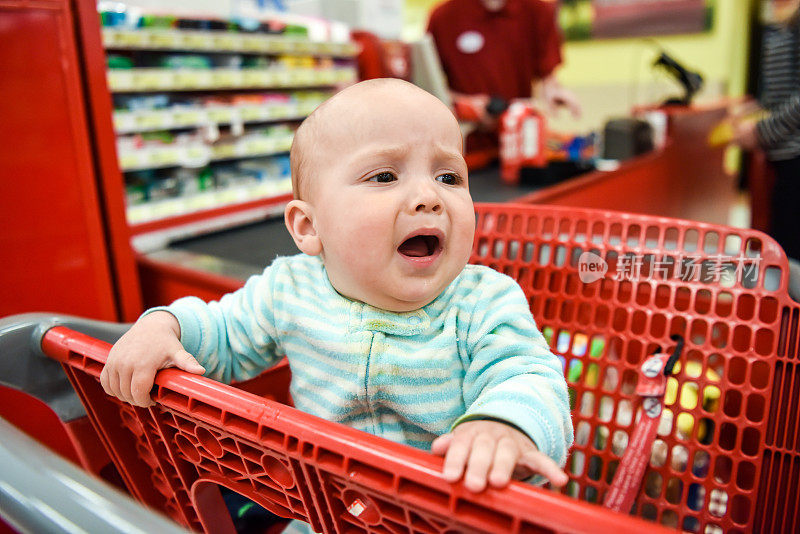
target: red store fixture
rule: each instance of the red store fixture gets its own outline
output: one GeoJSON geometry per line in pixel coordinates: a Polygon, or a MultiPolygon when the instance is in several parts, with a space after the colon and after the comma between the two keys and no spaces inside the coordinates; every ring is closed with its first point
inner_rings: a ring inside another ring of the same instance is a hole
{"type": "Polygon", "coordinates": [[[1,0],[0,5],[0,70],[0,113],[4,121],[0,133],[0,169],[3,175],[3,192],[0,196],[0,259],[3,265],[3,295],[0,299],[0,315],[46,309],[112,321],[133,321],[142,310],[138,278],[124,211],[123,181],[117,163],[111,119],[111,103],[105,80],[104,59],[95,4],[91,2],[1,0]]]}

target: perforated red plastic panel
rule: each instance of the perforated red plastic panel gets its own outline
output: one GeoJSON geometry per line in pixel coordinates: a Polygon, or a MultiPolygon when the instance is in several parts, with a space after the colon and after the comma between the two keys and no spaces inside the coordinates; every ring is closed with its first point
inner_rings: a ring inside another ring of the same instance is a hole
{"type": "Polygon", "coordinates": [[[636,420],[633,407],[639,365],[647,355],[674,347],[669,336],[679,333],[687,343],[676,375],[669,380],[666,407],[634,513],[684,531],[713,533],[757,530],[779,532],[797,532],[798,440],[796,418],[798,387],[796,383],[797,305],[786,296],[788,269],[784,254],[771,238],[758,232],[686,221],[595,210],[488,206],[479,208],[477,243],[473,259],[516,278],[530,299],[533,314],[557,354],[562,355],[571,389],[576,440],[567,468],[571,478],[566,494],[592,502],[602,502],[636,420]],[[596,254],[595,263],[609,270],[593,282],[598,272],[588,270],[585,252],[596,254]]]}
{"type": "Polygon", "coordinates": [[[304,519],[323,532],[609,532],[658,531],[658,526],[578,500],[601,503],[637,418],[633,399],[638,366],[646,355],[671,348],[670,334],[684,335],[687,345],[668,392],[665,412],[634,513],[666,526],[693,532],[797,532],[800,443],[796,419],[800,380],[797,364],[798,307],[786,295],[788,271],[784,256],[773,240],[758,232],[669,219],[591,210],[536,206],[480,205],[473,259],[517,278],[529,298],[535,319],[563,360],[571,389],[576,440],[567,468],[571,479],[563,495],[517,483],[502,491],[489,490],[477,496],[440,478],[441,458],[307,415],[288,406],[288,366],[279,366],[243,387],[262,396],[170,369],[157,376],[156,409],[133,408],[106,397],[96,380],[110,346],[63,328],[54,328],[45,336],[44,349],[65,366],[106,446],[134,496],[192,528],[218,532],[232,528],[213,484],[224,484],[283,516],[304,519]],[[581,266],[607,264],[605,275],[581,266]]]}

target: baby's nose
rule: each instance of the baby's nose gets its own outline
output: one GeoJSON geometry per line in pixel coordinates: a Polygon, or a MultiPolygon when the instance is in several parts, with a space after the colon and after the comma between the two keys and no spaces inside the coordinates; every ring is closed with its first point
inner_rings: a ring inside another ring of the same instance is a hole
{"type": "Polygon", "coordinates": [[[408,208],[413,210],[417,213],[441,213],[444,209],[444,204],[437,188],[437,184],[426,177],[417,180],[408,182],[409,189],[408,208]]]}
{"type": "Polygon", "coordinates": [[[442,207],[441,203],[437,198],[436,200],[426,201],[422,201],[417,204],[415,211],[419,212],[423,212],[430,211],[436,213],[441,211],[442,207]]]}

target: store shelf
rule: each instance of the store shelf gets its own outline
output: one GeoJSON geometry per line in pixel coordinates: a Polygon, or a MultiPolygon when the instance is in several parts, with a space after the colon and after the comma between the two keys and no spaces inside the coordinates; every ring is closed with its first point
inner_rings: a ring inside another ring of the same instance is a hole
{"type": "Polygon", "coordinates": [[[130,229],[133,236],[131,242],[135,250],[141,253],[151,253],[164,250],[175,241],[199,236],[277,217],[283,214],[286,205],[292,198],[291,193],[227,206],[216,206],[212,208],[138,224],[131,224],[130,229]]]}
{"type": "Polygon", "coordinates": [[[213,209],[240,204],[245,205],[254,201],[272,199],[291,194],[291,178],[280,180],[270,180],[247,185],[228,187],[224,189],[207,191],[188,196],[170,198],[129,206],[127,210],[127,217],[130,225],[140,225],[153,221],[184,216],[213,209]]]}
{"type": "Polygon", "coordinates": [[[358,74],[353,66],[320,69],[306,68],[231,69],[225,68],[203,69],[174,69],[154,68],[110,69],[107,74],[109,87],[112,92],[190,91],[201,90],[244,89],[273,89],[327,86],[355,82],[358,74]]]}
{"type": "Polygon", "coordinates": [[[113,115],[119,165],[125,176],[128,223],[140,246],[146,242],[148,249],[174,239],[280,214],[291,193],[288,156],[296,124],[334,93],[333,88],[358,81],[356,58],[359,48],[356,42],[310,41],[302,27],[290,28],[261,21],[258,33],[226,30],[236,25],[236,21],[215,20],[213,25],[202,19],[190,29],[179,29],[177,18],[170,15],[147,18],[108,12],[103,20],[102,39],[104,48],[110,52],[106,80],[116,108],[113,115]],[[277,28],[287,29],[286,34],[266,33],[277,28]]]}
{"type": "Polygon", "coordinates": [[[171,145],[150,147],[132,150],[119,150],[119,156],[120,167],[124,171],[155,169],[175,166],[196,167],[202,167],[213,161],[237,158],[267,156],[290,151],[293,134],[288,135],[279,135],[243,137],[235,141],[218,143],[211,145],[200,142],[175,146],[171,145]]]}
{"type": "Polygon", "coordinates": [[[302,38],[287,36],[225,32],[152,29],[132,29],[104,28],[102,32],[104,46],[109,49],[126,50],[160,50],[218,52],[226,52],[326,56],[331,57],[354,57],[358,52],[358,46],[352,42],[317,42],[302,38]]]}
{"type": "Polygon", "coordinates": [[[115,111],[113,117],[115,131],[120,134],[198,127],[203,127],[209,124],[223,124],[299,120],[310,114],[324,99],[315,99],[309,98],[298,102],[274,103],[254,105],[211,106],[205,107],[179,106],[163,109],[131,111],[119,110],[115,111]]]}

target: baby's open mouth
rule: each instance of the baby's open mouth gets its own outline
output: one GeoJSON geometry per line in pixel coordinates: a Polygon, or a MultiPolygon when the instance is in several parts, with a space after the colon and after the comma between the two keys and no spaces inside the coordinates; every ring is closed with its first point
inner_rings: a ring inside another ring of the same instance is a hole
{"type": "Polygon", "coordinates": [[[410,257],[424,257],[433,255],[439,250],[440,242],[439,237],[432,235],[416,235],[404,241],[398,248],[398,252],[403,255],[410,257]]]}

